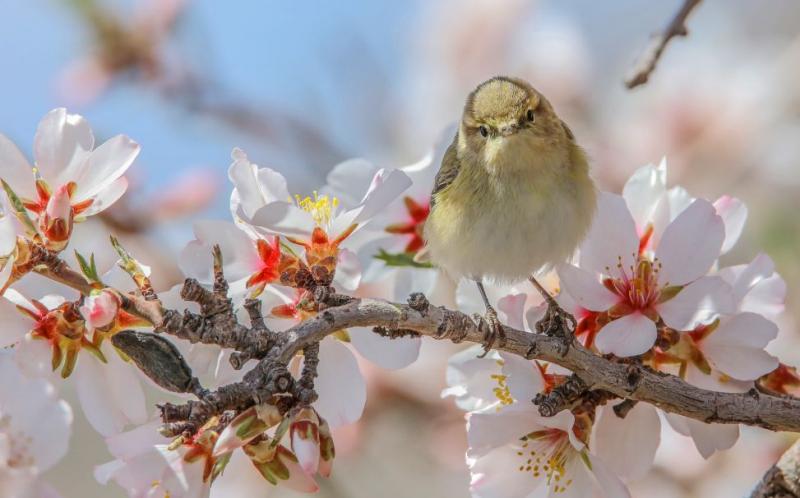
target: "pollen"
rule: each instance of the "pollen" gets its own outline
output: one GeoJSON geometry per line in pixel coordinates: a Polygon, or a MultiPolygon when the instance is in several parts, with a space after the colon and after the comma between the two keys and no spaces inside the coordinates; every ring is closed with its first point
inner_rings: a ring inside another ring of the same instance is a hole
{"type": "Polygon", "coordinates": [[[306,212],[310,213],[316,224],[321,227],[326,227],[330,222],[339,204],[338,198],[325,195],[319,195],[317,191],[313,191],[313,198],[308,196],[302,199],[300,195],[295,195],[295,200],[298,206],[306,212]]]}
{"type": "Polygon", "coordinates": [[[493,393],[500,402],[500,406],[496,409],[498,411],[504,406],[512,405],[514,401],[510,393],[510,390],[506,382],[507,376],[499,374],[493,374],[489,377],[497,383],[497,387],[493,388],[493,393]]]}

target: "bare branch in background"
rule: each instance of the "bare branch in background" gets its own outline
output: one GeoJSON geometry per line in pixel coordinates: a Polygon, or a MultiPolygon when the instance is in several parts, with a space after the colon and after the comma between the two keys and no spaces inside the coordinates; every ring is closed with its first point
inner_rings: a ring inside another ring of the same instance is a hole
{"type": "Polygon", "coordinates": [[[669,42],[675,37],[683,37],[687,36],[688,32],[686,25],[686,21],[689,16],[696,6],[700,4],[702,0],[684,0],[682,6],[662,32],[653,36],[649,44],[634,66],[632,70],[625,80],[625,85],[629,90],[646,83],[653,72],[665,49],[669,42]]]}

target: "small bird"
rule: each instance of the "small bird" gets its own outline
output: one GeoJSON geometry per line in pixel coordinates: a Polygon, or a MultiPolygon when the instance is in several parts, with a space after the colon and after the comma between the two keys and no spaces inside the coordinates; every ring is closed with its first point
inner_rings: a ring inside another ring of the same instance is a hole
{"type": "Polygon", "coordinates": [[[568,126],[557,116],[551,104],[527,82],[516,78],[497,76],[480,84],[467,98],[459,128],[444,156],[431,195],[431,210],[424,227],[425,257],[455,279],[470,278],[476,282],[486,308],[485,323],[488,327],[484,348],[487,353],[497,340],[506,341],[503,329],[484,289],[483,281],[489,279],[502,284],[529,279],[548,303],[547,314],[537,326],[538,331],[553,335],[565,330],[574,331],[575,319],[564,311],[533,276],[537,271],[567,261],[589,229],[596,207],[597,191],[590,176],[587,158],[568,126]]]}

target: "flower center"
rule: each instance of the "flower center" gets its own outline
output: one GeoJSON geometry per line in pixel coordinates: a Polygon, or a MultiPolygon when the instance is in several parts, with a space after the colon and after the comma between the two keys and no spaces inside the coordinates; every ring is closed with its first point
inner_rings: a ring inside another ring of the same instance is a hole
{"type": "Polygon", "coordinates": [[[405,248],[405,253],[415,253],[421,249],[424,245],[424,241],[422,235],[424,224],[430,212],[430,206],[429,201],[422,202],[418,202],[410,197],[406,196],[404,202],[407,212],[407,221],[390,225],[385,228],[386,232],[393,234],[409,236],[409,240],[405,248]]]}
{"type": "MultiPolygon", "coordinates": [[[[635,264],[627,268],[623,266],[621,256],[616,266],[618,277],[608,277],[603,282],[606,288],[620,297],[623,303],[637,310],[646,310],[657,303],[661,294],[658,281],[658,276],[660,264],[657,260],[653,261],[638,255],[635,264]]],[[[606,267],[608,274],[612,274],[611,269],[606,267]]]]}
{"type": "Polygon", "coordinates": [[[336,209],[339,204],[338,198],[325,195],[319,195],[317,191],[313,191],[313,198],[308,196],[302,199],[299,195],[295,195],[295,199],[298,207],[311,214],[312,217],[317,225],[323,227],[327,226],[330,222],[336,209]]]}
{"type": "Polygon", "coordinates": [[[537,479],[544,478],[548,487],[552,487],[552,493],[562,493],[572,484],[572,480],[567,474],[567,464],[577,453],[570,443],[568,435],[563,431],[556,429],[545,429],[529,433],[521,438],[521,447],[516,454],[521,458],[522,464],[517,468],[521,472],[526,473],[537,479]]]}

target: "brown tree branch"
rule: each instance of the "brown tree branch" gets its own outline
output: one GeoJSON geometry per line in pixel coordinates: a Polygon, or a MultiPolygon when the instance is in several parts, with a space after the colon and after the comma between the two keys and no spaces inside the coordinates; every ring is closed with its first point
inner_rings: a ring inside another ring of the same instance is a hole
{"type": "Polygon", "coordinates": [[[798,440],[783,454],[776,464],[771,467],[765,474],[761,481],[752,493],[750,498],[800,498],[800,440],[798,440]]]}
{"type": "Polygon", "coordinates": [[[663,31],[653,36],[649,44],[634,65],[631,71],[625,80],[625,84],[628,89],[632,89],[638,86],[646,83],[656,67],[666,47],[673,38],[687,36],[688,32],[686,25],[687,19],[693,10],[702,0],[685,0],[680,8],[663,31]]]}
{"type": "MultiPolygon", "coordinates": [[[[746,393],[719,393],[698,388],[687,383],[678,377],[654,371],[648,368],[621,364],[599,356],[575,343],[561,356],[561,339],[505,327],[506,342],[498,349],[532,359],[538,359],[558,364],[574,372],[589,388],[608,391],[623,398],[649,403],[666,411],[709,423],[739,423],[779,431],[800,432],[800,399],[766,395],[754,389],[746,393]]],[[[339,307],[331,308],[285,332],[286,341],[282,347],[278,357],[281,363],[287,362],[302,349],[341,329],[360,326],[381,326],[390,329],[409,329],[432,338],[483,343],[485,333],[465,314],[440,307],[398,304],[374,299],[360,299],[339,307]]]]}

